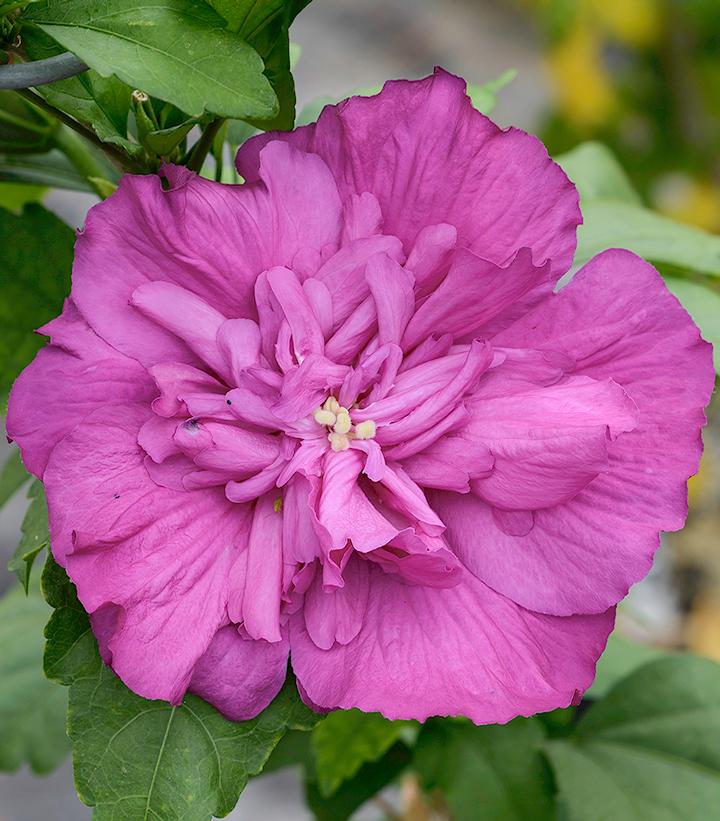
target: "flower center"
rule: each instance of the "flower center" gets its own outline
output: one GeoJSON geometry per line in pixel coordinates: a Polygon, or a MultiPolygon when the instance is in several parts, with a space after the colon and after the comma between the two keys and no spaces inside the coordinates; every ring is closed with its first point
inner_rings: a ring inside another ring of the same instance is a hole
{"type": "Polygon", "coordinates": [[[352,439],[366,440],[375,438],[376,424],[371,420],[366,420],[354,425],[352,421],[349,409],[342,406],[334,396],[330,396],[314,413],[315,421],[328,429],[328,439],[334,452],[348,450],[352,439]]]}

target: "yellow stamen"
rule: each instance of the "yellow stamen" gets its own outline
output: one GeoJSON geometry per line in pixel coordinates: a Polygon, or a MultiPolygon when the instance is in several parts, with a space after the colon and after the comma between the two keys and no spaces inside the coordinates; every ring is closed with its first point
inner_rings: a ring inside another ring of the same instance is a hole
{"type": "Polygon", "coordinates": [[[347,409],[342,406],[336,416],[336,420],[333,429],[337,434],[346,434],[350,432],[352,425],[351,418],[347,409]]]}
{"type": "Polygon", "coordinates": [[[337,399],[333,396],[331,396],[324,402],[323,409],[331,411],[333,414],[337,415],[341,409],[341,406],[337,399]]]}
{"type": "Polygon", "coordinates": [[[336,420],[336,415],[332,411],[322,408],[318,408],[314,413],[314,418],[317,423],[322,425],[331,426],[335,424],[336,420]]]}
{"type": "Polygon", "coordinates": [[[355,435],[357,439],[366,440],[374,438],[376,433],[376,425],[374,421],[370,420],[366,420],[356,425],[355,430],[355,435]]]}
{"type": "Polygon", "coordinates": [[[338,452],[347,450],[350,446],[350,441],[347,435],[336,433],[330,433],[328,437],[333,451],[338,452]]]}

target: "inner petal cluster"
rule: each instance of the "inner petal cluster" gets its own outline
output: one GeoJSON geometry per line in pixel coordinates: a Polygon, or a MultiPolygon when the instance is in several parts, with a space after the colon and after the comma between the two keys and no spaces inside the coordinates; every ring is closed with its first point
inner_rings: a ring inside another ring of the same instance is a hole
{"type": "MultiPolygon", "coordinates": [[[[526,248],[500,267],[455,246],[452,226],[433,226],[419,234],[407,257],[400,241],[379,231],[379,205],[368,192],[359,199],[376,218],[364,226],[355,200],[355,234],[318,256],[301,252],[292,265],[269,268],[255,282],[253,316],[227,317],[197,295],[170,283],[146,283],[133,292],[132,305],[164,330],[183,340],[192,353],[191,361],[162,363],[150,368],[161,394],[153,403],[154,416],[139,432],[149,475],[157,485],[188,491],[221,485],[229,503],[248,506],[249,515],[266,529],[268,510],[283,519],[278,548],[283,557],[282,608],[290,608],[319,571],[326,591],[344,587],[346,566],[354,556],[414,584],[444,587],[459,583],[461,567],[432,501],[434,493],[468,494],[486,502],[499,529],[516,536],[532,530],[535,511],[572,497],[607,467],[607,440],[635,426],[634,406],[619,387],[572,375],[573,363],[561,354],[504,348],[491,342],[507,306],[547,283],[546,265],[536,265],[526,248]],[[538,417],[524,427],[518,421],[535,402],[538,417]]],[[[273,639],[278,625],[251,637],[273,639]]]]}

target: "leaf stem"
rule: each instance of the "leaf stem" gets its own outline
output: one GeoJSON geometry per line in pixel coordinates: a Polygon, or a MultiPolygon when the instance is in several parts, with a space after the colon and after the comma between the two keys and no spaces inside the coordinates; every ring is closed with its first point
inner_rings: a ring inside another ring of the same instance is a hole
{"type": "Polygon", "coordinates": [[[60,110],[49,104],[39,95],[29,89],[19,89],[14,91],[40,109],[52,115],[93,145],[102,150],[123,169],[137,173],[145,173],[145,169],[117,147],[102,141],[95,133],[60,110]]]}
{"type": "Polygon", "coordinates": [[[106,172],[93,154],[76,134],[75,132],[61,123],[55,136],[55,141],[58,147],[68,158],[76,169],[88,182],[99,196],[103,199],[107,197],[107,186],[102,186],[103,181],[110,185],[110,181],[106,180],[106,172]]]}
{"type": "Polygon", "coordinates": [[[188,168],[198,173],[201,171],[204,162],[213,144],[215,137],[224,123],[226,119],[219,117],[214,120],[205,128],[196,144],[194,145],[189,157],[187,164],[188,168]]]}

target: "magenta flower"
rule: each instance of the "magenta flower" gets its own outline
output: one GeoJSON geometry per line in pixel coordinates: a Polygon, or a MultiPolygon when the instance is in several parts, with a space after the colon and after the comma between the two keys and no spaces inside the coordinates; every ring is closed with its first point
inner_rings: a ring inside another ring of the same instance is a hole
{"type": "Polygon", "coordinates": [[[41,330],[52,339],[18,380],[10,399],[8,427],[29,469],[46,483],[54,554],[76,584],[106,660],[127,685],[142,696],[179,702],[190,689],[236,720],[256,715],[272,699],[285,679],[288,655],[306,701],[323,709],[357,707],[400,719],[461,713],[482,724],[570,705],[588,687],[614,621],[614,606],[650,568],[660,531],[681,528],[686,515],[686,480],[697,470],[704,413],[713,382],[710,347],[652,267],[629,252],[613,249],[591,260],[558,294],[553,289],[572,261],[580,215],[576,190],[536,139],[514,129],[503,131],[473,109],[458,78],[439,71],[420,82],[389,82],[379,95],[326,108],[315,126],[252,138],[237,156],[244,186],[219,185],[172,166],[160,177],[125,177],[116,195],[92,209],[77,243],[72,294],[62,315],[41,330]]]}

